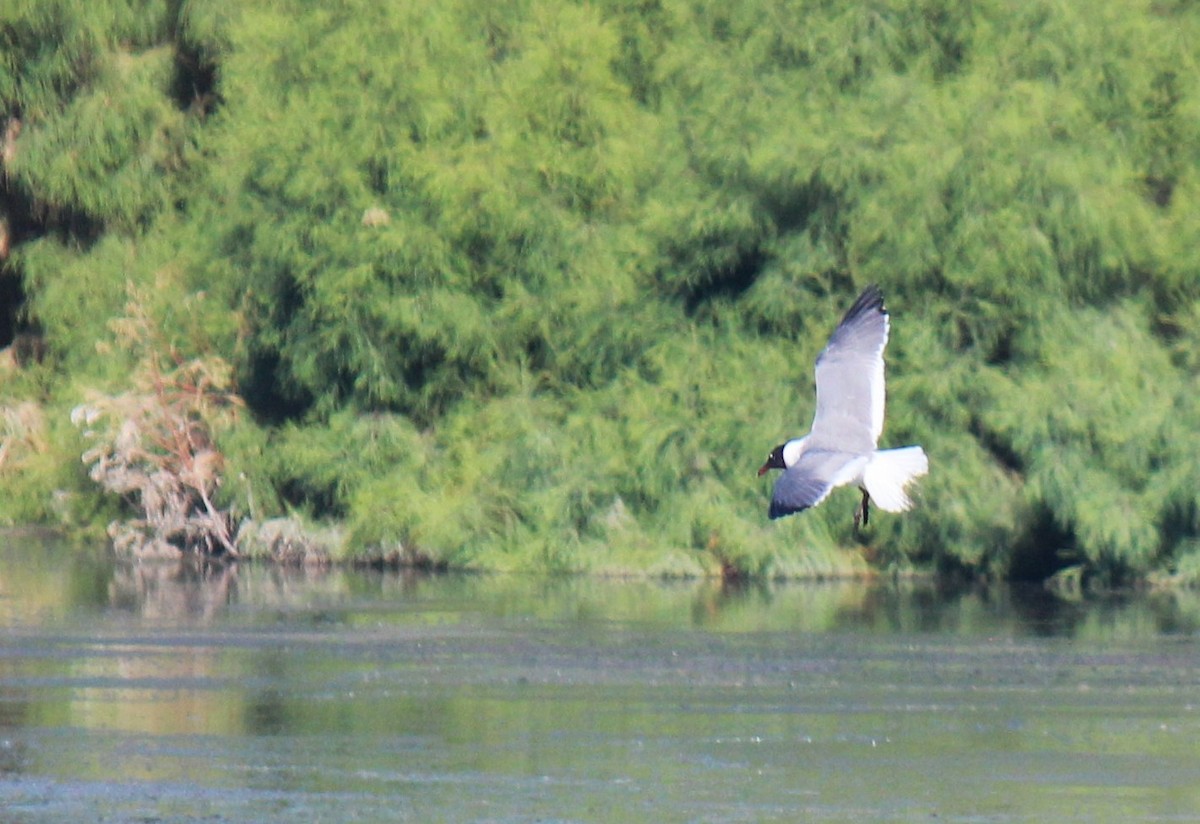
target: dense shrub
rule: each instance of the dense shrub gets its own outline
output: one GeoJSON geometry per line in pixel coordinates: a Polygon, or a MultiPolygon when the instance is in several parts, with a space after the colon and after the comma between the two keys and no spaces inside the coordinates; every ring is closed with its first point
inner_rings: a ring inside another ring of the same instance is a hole
{"type": "Polygon", "coordinates": [[[178,352],[229,361],[252,414],[229,434],[231,475],[268,515],[287,509],[347,523],[353,552],[402,547],[407,557],[469,566],[668,573],[827,574],[879,563],[1039,577],[1075,563],[1114,580],[1198,567],[1200,503],[1196,490],[1200,297],[1198,10],[1186,3],[1032,3],[689,1],[340,4],[134,3],[109,0],[79,10],[62,3],[19,4],[1,17],[0,113],[23,124],[2,178],[14,246],[0,277],[19,279],[25,303],[5,310],[46,335],[49,382],[14,382],[8,406],[33,397],[54,416],[90,385],[118,392],[133,365],[96,353],[130,281],[152,296],[149,311],[178,352]],[[765,521],[767,486],[752,474],[768,447],[807,428],[812,406],[812,360],[858,287],[880,282],[894,315],[886,444],[924,443],[932,464],[914,513],[877,519],[864,537],[851,531],[852,493],[779,524],[765,521]]]}

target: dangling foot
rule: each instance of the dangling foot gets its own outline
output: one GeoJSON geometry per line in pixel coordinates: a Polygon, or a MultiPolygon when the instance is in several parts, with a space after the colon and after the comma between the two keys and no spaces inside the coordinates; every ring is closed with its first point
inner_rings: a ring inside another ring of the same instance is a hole
{"type": "Polygon", "coordinates": [[[868,526],[869,518],[869,495],[865,489],[862,492],[862,499],[860,505],[856,509],[854,515],[854,524],[856,532],[859,528],[860,524],[864,527],[868,526]]]}

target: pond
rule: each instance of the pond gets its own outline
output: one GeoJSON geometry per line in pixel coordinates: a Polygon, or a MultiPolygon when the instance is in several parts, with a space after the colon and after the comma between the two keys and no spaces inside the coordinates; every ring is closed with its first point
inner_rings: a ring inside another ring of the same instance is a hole
{"type": "Polygon", "coordinates": [[[1072,821],[1193,820],[1200,811],[1200,604],[1193,593],[1161,593],[1068,603],[1038,589],[938,587],[927,583],[722,585],[716,582],[660,583],[470,575],[425,576],[344,570],[282,569],[255,565],[202,570],[174,564],[122,566],[26,534],[0,536],[0,818],[6,822],[63,821],[794,821],[803,820],[1072,821]]]}

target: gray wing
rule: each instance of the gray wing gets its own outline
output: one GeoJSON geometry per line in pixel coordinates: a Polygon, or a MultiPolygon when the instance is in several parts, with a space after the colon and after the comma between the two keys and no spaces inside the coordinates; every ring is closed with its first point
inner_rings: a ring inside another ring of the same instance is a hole
{"type": "Polygon", "coordinates": [[[810,438],[810,448],[824,448],[863,454],[874,451],[883,426],[885,396],[883,352],[889,336],[889,320],[880,289],[873,285],[867,287],[847,312],[816,361],[816,381],[817,403],[810,438]]]}
{"type": "Polygon", "coordinates": [[[853,464],[866,459],[851,453],[808,449],[801,456],[800,460],[781,474],[775,484],[768,513],[770,518],[774,519],[813,507],[823,501],[834,487],[844,484],[855,474],[853,464]]]}

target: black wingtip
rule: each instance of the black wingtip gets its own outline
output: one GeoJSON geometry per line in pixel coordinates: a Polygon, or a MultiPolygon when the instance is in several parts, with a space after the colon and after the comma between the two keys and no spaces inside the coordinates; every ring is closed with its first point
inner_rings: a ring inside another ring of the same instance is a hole
{"type": "Polygon", "coordinates": [[[802,512],[811,507],[805,506],[794,508],[784,506],[773,500],[770,505],[768,512],[769,520],[775,520],[790,515],[802,512]]]}
{"type": "Polygon", "coordinates": [[[862,292],[846,313],[840,323],[844,324],[868,312],[877,311],[886,315],[887,311],[885,307],[883,294],[878,284],[869,284],[862,292]]]}

